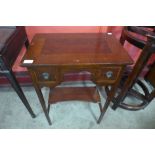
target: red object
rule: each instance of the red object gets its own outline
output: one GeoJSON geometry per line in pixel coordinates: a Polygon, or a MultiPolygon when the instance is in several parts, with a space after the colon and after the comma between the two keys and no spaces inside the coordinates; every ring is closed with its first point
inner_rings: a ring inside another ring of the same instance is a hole
{"type": "MultiPolygon", "coordinates": [[[[120,26],[80,26],[25,26],[26,30],[29,40],[30,41],[36,33],[81,33],[88,33],[92,32],[93,33],[112,32],[116,37],[119,40],[122,29],[122,27],[120,26]]],[[[20,62],[25,52],[25,48],[23,48],[20,54],[13,67],[13,71],[15,71],[17,78],[18,81],[23,85],[31,83],[31,80],[28,74],[28,72],[26,76],[25,73],[27,70],[27,69],[23,67],[20,67],[20,62]],[[19,75],[18,73],[20,73],[20,77],[19,75]]],[[[136,61],[139,55],[139,52],[136,52],[140,49],[137,49],[127,44],[126,43],[125,47],[129,53],[132,58],[136,61]]],[[[89,80],[89,79],[88,75],[78,75],[78,77],[75,73],[74,75],[69,75],[64,79],[67,80],[75,81],[78,80],[89,80]]],[[[7,79],[4,77],[0,77],[0,85],[7,85],[9,84],[7,79]]],[[[150,63],[154,62],[155,56],[152,56],[149,62],[150,63]]],[[[144,76],[145,72],[145,70],[143,73],[144,76]]]]}

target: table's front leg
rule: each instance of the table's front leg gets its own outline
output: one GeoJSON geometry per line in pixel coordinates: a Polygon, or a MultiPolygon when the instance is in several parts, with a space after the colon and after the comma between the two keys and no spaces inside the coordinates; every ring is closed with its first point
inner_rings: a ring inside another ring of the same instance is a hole
{"type": "Polygon", "coordinates": [[[52,124],[51,121],[51,120],[48,113],[45,102],[43,95],[41,91],[41,89],[37,81],[36,73],[34,71],[30,70],[29,72],[30,72],[32,79],[33,84],[36,91],[38,97],[43,110],[47,120],[50,126],[52,124]]]}
{"type": "MultiPolygon", "coordinates": [[[[115,94],[117,89],[117,85],[116,85],[112,86],[112,87],[110,91],[107,95],[108,95],[105,103],[104,104],[103,108],[101,109],[101,113],[98,120],[97,121],[98,125],[100,123],[102,119],[110,104],[110,103],[112,100],[115,94]]],[[[100,87],[100,89],[101,89],[101,88],[100,87]]],[[[101,94],[101,93],[100,92],[100,94],[101,94]]]]}
{"type": "MultiPolygon", "coordinates": [[[[118,74],[117,78],[114,83],[115,84],[110,85],[111,87],[110,91],[107,93],[107,98],[105,103],[102,109],[101,108],[101,113],[98,120],[97,119],[97,123],[100,123],[102,119],[110,104],[110,103],[113,99],[114,98],[117,91],[118,86],[120,82],[124,68],[124,66],[122,66],[118,74]]],[[[102,86],[102,85],[97,87],[99,87],[101,90],[102,86]]],[[[102,92],[100,90],[98,91],[102,92]]],[[[103,93],[99,93],[101,94],[103,93]]]]}

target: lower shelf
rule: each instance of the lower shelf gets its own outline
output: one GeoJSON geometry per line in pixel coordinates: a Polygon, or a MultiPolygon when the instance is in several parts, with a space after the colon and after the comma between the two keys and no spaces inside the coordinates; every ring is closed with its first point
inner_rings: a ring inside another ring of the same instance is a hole
{"type": "Polygon", "coordinates": [[[99,95],[96,91],[96,87],[57,87],[55,88],[50,90],[48,103],[50,104],[54,104],[58,102],[67,101],[75,100],[82,101],[94,102],[96,103],[100,101],[100,99],[99,95]]]}

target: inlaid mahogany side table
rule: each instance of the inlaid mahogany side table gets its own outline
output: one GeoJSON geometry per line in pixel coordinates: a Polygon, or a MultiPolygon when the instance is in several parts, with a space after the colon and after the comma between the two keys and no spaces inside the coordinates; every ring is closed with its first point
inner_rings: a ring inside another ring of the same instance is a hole
{"type": "Polygon", "coordinates": [[[48,87],[52,90],[49,97],[49,104],[59,101],[66,100],[82,99],[85,100],[98,101],[98,96],[102,94],[101,90],[103,86],[110,86],[110,92],[108,92],[106,101],[103,107],[99,101],[99,105],[101,113],[99,118],[97,122],[100,123],[100,122],[110,103],[115,94],[123,72],[125,67],[133,63],[132,59],[130,57],[126,51],[115,37],[110,33],[89,33],[85,34],[79,33],[54,33],[52,34],[36,34],[33,39],[22,61],[22,66],[27,67],[30,74],[32,78],[33,84],[39,99],[44,112],[49,124],[51,125],[51,120],[49,116],[49,105],[47,109],[45,102],[41,89],[43,86],[48,87]],[[91,77],[91,81],[95,83],[95,88],[84,87],[70,88],[63,88],[57,87],[60,83],[64,81],[64,75],[67,73],[80,72],[82,71],[86,71],[90,73],[91,77]],[[89,97],[85,97],[84,93],[86,93],[89,97]]]}

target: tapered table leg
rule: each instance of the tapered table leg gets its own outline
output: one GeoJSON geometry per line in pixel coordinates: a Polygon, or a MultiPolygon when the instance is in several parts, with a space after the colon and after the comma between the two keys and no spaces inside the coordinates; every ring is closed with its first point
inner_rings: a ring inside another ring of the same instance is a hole
{"type": "Polygon", "coordinates": [[[107,99],[105,103],[103,108],[101,109],[101,113],[98,120],[97,121],[98,125],[100,123],[106,111],[109,106],[110,102],[111,101],[107,99]]]}
{"type": "Polygon", "coordinates": [[[45,101],[43,95],[41,91],[41,89],[37,82],[35,81],[37,80],[34,72],[32,71],[30,71],[30,72],[32,79],[33,84],[36,91],[38,97],[43,110],[46,118],[50,126],[51,125],[52,125],[51,119],[50,119],[48,111],[46,107],[45,101]]]}
{"type": "MultiPolygon", "coordinates": [[[[105,86],[105,90],[107,94],[107,98],[105,103],[102,109],[101,108],[101,113],[98,120],[97,121],[98,125],[100,123],[102,119],[110,104],[110,103],[113,99],[114,98],[117,91],[118,85],[119,85],[122,73],[123,73],[124,67],[122,67],[120,71],[119,75],[116,82],[114,83],[116,84],[111,85],[111,89],[110,90],[106,87],[108,86],[105,86]]],[[[102,86],[98,86],[98,90],[99,90],[101,95],[102,95],[101,90],[102,90],[102,86]]]]}

